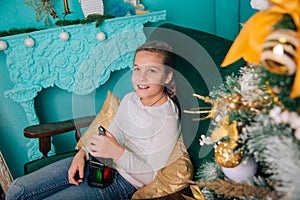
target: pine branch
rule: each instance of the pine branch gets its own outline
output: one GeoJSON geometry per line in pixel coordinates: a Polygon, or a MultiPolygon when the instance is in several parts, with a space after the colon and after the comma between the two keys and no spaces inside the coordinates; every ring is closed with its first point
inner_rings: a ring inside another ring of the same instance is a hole
{"type": "Polygon", "coordinates": [[[263,172],[268,175],[270,180],[274,183],[273,187],[277,192],[281,192],[287,194],[292,199],[294,199],[300,195],[300,181],[297,177],[300,172],[300,146],[299,141],[294,140],[293,135],[293,130],[289,127],[282,124],[277,124],[273,121],[266,115],[257,116],[257,122],[252,124],[251,126],[247,127],[248,136],[247,147],[251,153],[255,156],[256,161],[260,162],[260,167],[263,172]]]}
{"type": "Polygon", "coordinates": [[[111,15],[102,15],[96,14],[92,14],[81,20],[78,19],[74,20],[58,20],[55,24],[58,26],[65,26],[79,24],[85,24],[89,23],[96,22],[96,25],[94,26],[98,27],[103,23],[105,19],[110,19],[115,17],[111,15]]]}
{"type": "Polygon", "coordinates": [[[291,16],[287,14],[285,15],[284,16],[275,26],[274,24],[274,28],[276,29],[285,29],[296,30],[297,28],[291,16]]]}
{"type": "Polygon", "coordinates": [[[265,198],[277,199],[283,195],[280,195],[280,194],[270,190],[268,188],[258,187],[246,184],[247,183],[240,183],[231,181],[227,179],[223,180],[224,179],[218,179],[214,180],[202,181],[198,182],[190,181],[191,184],[196,185],[200,187],[205,187],[205,190],[213,190],[216,194],[220,195],[224,195],[224,197],[228,198],[232,197],[243,198],[253,198],[267,199],[265,198]]]}

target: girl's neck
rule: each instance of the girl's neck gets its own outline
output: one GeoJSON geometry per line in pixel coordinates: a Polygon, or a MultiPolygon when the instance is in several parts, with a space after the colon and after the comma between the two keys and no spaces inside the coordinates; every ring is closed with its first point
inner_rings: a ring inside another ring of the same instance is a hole
{"type": "Polygon", "coordinates": [[[159,96],[157,96],[157,97],[150,100],[151,99],[147,100],[146,100],[142,98],[140,98],[141,101],[144,106],[149,106],[149,107],[153,106],[157,106],[161,105],[167,101],[166,93],[164,92],[159,96]]]}

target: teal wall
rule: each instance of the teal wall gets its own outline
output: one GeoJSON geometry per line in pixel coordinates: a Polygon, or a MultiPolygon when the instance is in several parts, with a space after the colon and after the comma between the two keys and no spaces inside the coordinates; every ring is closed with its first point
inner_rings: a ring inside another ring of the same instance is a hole
{"type": "MultiPolygon", "coordinates": [[[[184,1],[174,0],[143,0],[143,2],[149,10],[167,10],[167,22],[173,23],[219,35],[233,40],[240,29],[240,22],[244,22],[256,11],[250,8],[249,0],[188,0],[184,1]]],[[[28,162],[26,145],[28,141],[23,135],[23,130],[28,124],[23,108],[17,103],[4,97],[4,91],[9,90],[13,87],[6,66],[6,55],[0,50],[0,142],[0,149],[4,156],[13,176],[17,177],[23,174],[23,166],[25,162],[28,162]]],[[[101,104],[95,104],[94,108],[79,107],[91,101],[102,102],[108,89],[114,91],[118,96],[122,97],[126,91],[131,90],[129,71],[114,72],[111,77],[111,80],[102,87],[100,91],[86,96],[75,96],[56,87],[49,88],[41,92],[36,99],[36,108],[41,122],[50,122],[67,119],[73,117],[74,101],[74,97],[76,100],[77,111],[82,114],[86,112],[91,113],[100,109],[101,104]]],[[[26,28],[30,27],[43,28],[49,28],[52,26],[45,26],[44,19],[37,23],[35,19],[36,15],[33,9],[27,6],[21,0],[11,0],[9,1],[1,1],[0,12],[0,31],[5,31],[14,28],[26,28]]],[[[58,152],[73,148],[75,141],[71,133],[64,136],[57,136],[53,140],[58,152]],[[59,139],[66,139],[70,141],[67,145],[59,139]]],[[[70,9],[74,13],[65,17],[67,19],[82,19],[83,15],[79,5],[78,0],[69,0],[70,9]]],[[[64,11],[63,4],[63,0],[56,0],[55,9],[61,18],[64,11]]],[[[157,24],[148,24],[149,27],[157,24]]]]}
{"type": "Polygon", "coordinates": [[[173,23],[187,27],[215,34],[222,37],[233,40],[236,36],[241,28],[240,23],[246,22],[248,18],[256,12],[256,10],[253,10],[250,5],[250,0],[188,0],[184,1],[176,0],[168,1],[170,0],[142,0],[147,5],[148,9],[159,10],[167,10],[167,21],[173,23]]]}

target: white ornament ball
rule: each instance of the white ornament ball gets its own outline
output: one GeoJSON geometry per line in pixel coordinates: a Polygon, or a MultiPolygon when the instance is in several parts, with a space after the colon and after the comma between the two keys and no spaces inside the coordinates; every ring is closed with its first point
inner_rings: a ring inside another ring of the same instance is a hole
{"type": "Polygon", "coordinates": [[[294,134],[296,139],[299,140],[300,140],[300,128],[299,128],[295,130],[294,134]]]}
{"type": "Polygon", "coordinates": [[[33,47],[35,43],[34,44],[34,40],[30,37],[29,36],[24,40],[24,44],[28,47],[33,47]]]}
{"type": "Polygon", "coordinates": [[[5,41],[1,40],[0,41],[0,50],[5,50],[7,47],[7,43],[5,41]]]}
{"type": "Polygon", "coordinates": [[[254,158],[250,156],[246,156],[241,162],[239,165],[233,168],[228,168],[222,167],[223,172],[227,178],[231,179],[232,181],[239,182],[245,182],[249,180],[252,176],[254,176],[257,170],[257,164],[254,159],[254,158]]]}
{"type": "Polygon", "coordinates": [[[273,5],[266,0],[251,0],[251,1],[250,3],[252,8],[260,10],[264,10],[270,7],[271,6],[273,5]]]}
{"type": "Polygon", "coordinates": [[[100,41],[102,41],[106,39],[106,37],[104,33],[100,31],[99,31],[96,36],[96,38],[100,41]]]}
{"type": "Polygon", "coordinates": [[[61,40],[66,41],[69,39],[69,33],[62,30],[62,31],[59,36],[61,40]]]}

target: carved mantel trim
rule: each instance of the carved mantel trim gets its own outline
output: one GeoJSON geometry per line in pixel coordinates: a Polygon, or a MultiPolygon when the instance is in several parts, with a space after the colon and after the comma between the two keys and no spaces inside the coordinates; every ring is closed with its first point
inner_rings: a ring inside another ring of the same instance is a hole
{"type": "MultiPolygon", "coordinates": [[[[29,125],[39,124],[39,120],[34,107],[34,99],[41,90],[55,85],[64,90],[81,95],[89,94],[107,81],[112,71],[124,69],[132,66],[134,50],[146,40],[143,30],[145,23],[165,20],[166,16],[166,11],[159,11],[146,14],[129,16],[110,19],[105,20],[97,29],[95,23],[75,25],[42,30],[25,34],[21,34],[0,38],[8,44],[8,48],[4,50],[6,57],[6,62],[10,78],[14,85],[12,89],[5,91],[5,97],[21,104],[25,112],[29,125]],[[34,42],[34,47],[29,47],[23,43],[27,37],[31,37],[34,42]],[[70,37],[67,41],[61,40],[59,36],[62,30],[68,33],[70,37]],[[97,40],[96,36],[99,31],[105,33],[106,39],[102,41],[97,40]]],[[[33,139],[28,142],[28,155],[30,160],[42,157],[38,150],[38,141],[33,139]]],[[[54,149],[49,154],[55,154],[54,149]]]]}

